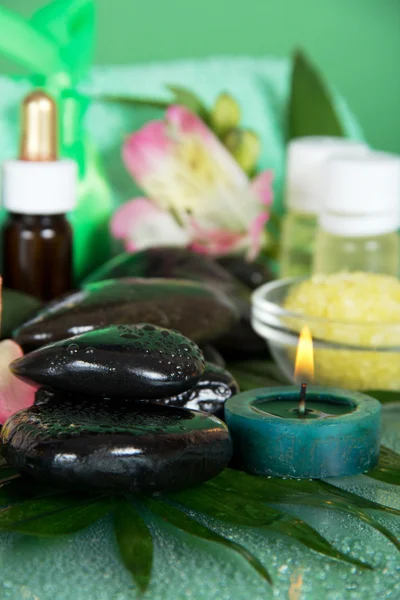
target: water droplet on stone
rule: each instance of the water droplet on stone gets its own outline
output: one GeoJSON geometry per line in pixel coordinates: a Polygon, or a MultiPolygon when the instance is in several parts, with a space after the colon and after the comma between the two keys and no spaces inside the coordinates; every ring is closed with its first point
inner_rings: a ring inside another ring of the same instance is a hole
{"type": "Polygon", "coordinates": [[[70,354],[74,354],[78,352],[79,348],[77,344],[69,344],[67,348],[67,350],[70,354]]]}

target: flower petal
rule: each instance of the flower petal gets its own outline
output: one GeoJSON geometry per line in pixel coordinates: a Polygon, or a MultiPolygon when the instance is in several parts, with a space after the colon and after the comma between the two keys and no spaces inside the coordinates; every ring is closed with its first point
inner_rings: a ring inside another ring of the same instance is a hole
{"type": "Polygon", "coordinates": [[[251,224],[249,232],[249,239],[250,243],[247,255],[247,260],[251,262],[256,259],[261,250],[263,241],[265,226],[269,218],[269,213],[263,212],[258,215],[251,224]]]}
{"type": "Polygon", "coordinates": [[[12,361],[23,356],[23,351],[17,343],[11,340],[4,340],[0,342],[0,423],[4,424],[8,417],[20,410],[31,406],[34,402],[35,393],[37,388],[30,385],[20,380],[11,373],[9,366],[12,361]]]}
{"type": "Polygon", "coordinates": [[[173,125],[180,134],[187,135],[197,134],[206,141],[217,139],[212,132],[198,116],[183,106],[179,105],[171,105],[166,112],[166,120],[169,125],[173,125]]]}
{"type": "Polygon", "coordinates": [[[271,204],[273,199],[273,190],[272,186],[273,178],[273,171],[263,171],[253,179],[251,183],[251,189],[257,198],[258,197],[262,204],[267,205],[267,206],[271,204]]]}
{"type": "Polygon", "coordinates": [[[144,214],[145,216],[148,209],[148,204],[152,204],[145,198],[136,198],[125,203],[116,210],[111,221],[111,234],[117,239],[126,239],[130,233],[136,226],[137,220],[141,218],[144,214]]]}
{"type": "Polygon", "coordinates": [[[191,249],[197,252],[213,256],[221,256],[233,253],[246,247],[246,240],[247,236],[245,234],[223,229],[209,228],[204,227],[192,219],[190,226],[192,233],[193,241],[191,244],[191,249]]]}
{"type": "Polygon", "coordinates": [[[150,201],[145,198],[138,198],[125,203],[114,215],[111,225],[112,234],[117,238],[125,240],[125,247],[128,252],[136,251],[156,245],[164,245],[187,246],[190,240],[189,233],[182,228],[170,213],[159,208],[150,201]]]}
{"type": "Polygon", "coordinates": [[[122,154],[126,166],[137,182],[142,185],[149,171],[153,171],[169,151],[171,145],[167,135],[165,125],[163,121],[151,121],[137,132],[128,137],[123,146],[122,154]]]}
{"type": "MultiPolygon", "coordinates": [[[[166,121],[151,122],[127,139],[123,152],[124,159],[128,168],[150,199],[163,208],[172,209],[184,222],[187,213],[196,214],[200,212],[206,214],[210,207],[209,200],[223,193],[225,199],[230,198],[229,190],[245,189],[248,185],[248,178],[225,147],[198,117],[182,106],[173,105],[166,111],[166,121]]],[[[223,203],[220,208],[223,215],[230,207],[223,203]]],[[[241,226],[245,221],[244,215],[241,215],[241,226]]]]}

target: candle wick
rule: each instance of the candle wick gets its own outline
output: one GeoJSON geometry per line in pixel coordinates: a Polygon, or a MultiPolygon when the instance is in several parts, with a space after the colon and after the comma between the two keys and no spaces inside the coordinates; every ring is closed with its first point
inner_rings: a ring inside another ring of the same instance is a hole
{"type": "Polygon", "coordinates": [[[306,405],[305,407],[306,399],[307,384],[303,383],[301,384],[300,393],[299,405],[298,409],[299,417],[302,418],[305,416],[306,410],[306,405]]]}

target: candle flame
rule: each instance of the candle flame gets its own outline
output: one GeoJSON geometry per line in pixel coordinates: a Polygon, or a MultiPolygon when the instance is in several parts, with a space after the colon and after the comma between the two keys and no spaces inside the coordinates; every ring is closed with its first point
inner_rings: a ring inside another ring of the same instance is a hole
{"type": "Polygon", "coordinates": [[[312,338],[310,330],[305,324],[300,334],[295,363],[295,372],[294,372],[296,380],[304,382],[312,381],[314,376],[314,359],[312,338]]]}

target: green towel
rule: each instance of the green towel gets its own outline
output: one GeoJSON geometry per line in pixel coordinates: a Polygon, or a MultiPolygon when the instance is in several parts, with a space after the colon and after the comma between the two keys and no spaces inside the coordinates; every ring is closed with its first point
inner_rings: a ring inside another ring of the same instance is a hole
{"type": "MultiPolygon", "coordinates": [[[[262,151],[259,167],[273,169],[274,174],[275,209],[282,212],[282,194],[285,158],[285,118],[289,93],[292,60],[283,58],[217,57],[207,59],[152,63],[143,65],[96,67],[92,68],[89,75],[78,87],[78,91],[90,98],[88,108],[83,114],[83,130],[89,141],[85,148],[85,161],[90,164],[99,159],[111,189],[111,197],[102,203],[102,215],[100,221],[96,220],[96,208],[100,194],[107,196],[108,191],[98,183],[92,183],[97,169],[84,170],[80,202],[85,203],[85,208],[78,211],[77,217],[88,231],[87,243],[80,246],[80,252],[89,254],[80,258],[85,264],[80,267],[79,278],[105,259],[105,253],[94,255],[91,251],[91,241],[104,224],[104,220],[111,215],[113,208],[139,193],[121,161],[121,145],[126,135],[139,128],[148,120],[162,117],[162,109],[139,106],[135,104],[110,102],[101,99],[106,95],[122,96],[130,98],[171,99],[167,84],[176,84],[187,87],[197,93],[210,106],[221,91],[229,91],[239,102],[242,108],[242,125],[255,130],[262,140],[262,151]]],[[[27,79],[2,76],[0,80],[0,161],[17,155],[18,143],[18,124],[19,104],[31,85],[27,79]]],[[[343,99],[332,91],[333,100],[345,131],[349,138],[361,140],[363,136],[360,126],[343,99]]]]}

